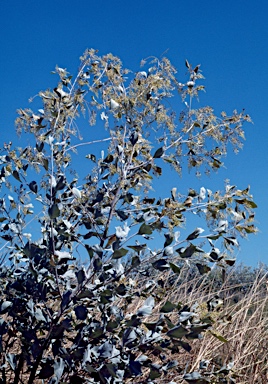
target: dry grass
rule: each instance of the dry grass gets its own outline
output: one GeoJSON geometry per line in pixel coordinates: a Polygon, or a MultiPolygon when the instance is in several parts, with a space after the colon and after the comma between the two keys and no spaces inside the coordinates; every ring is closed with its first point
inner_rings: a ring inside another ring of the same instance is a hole
{"type": "MultiPolygon", "coordinates": [[[[267,275],[261,268],[255,275],[253,280],[248,283],[246,288],[243,284],[234,284],[235,278],[235,270],[227,276],[224,282],[219,286],[219,280],[200,277],[193,277],[183,271],[185,281],[178,285],[175,280],[172,290],[167,285],[167,299],[175,303],[180,302],[190,305],[198,303],[202,316],[214,319],[213,331],[228,340],[224,343],[207,331],[202,340],[196,340],[191,343],[193,350],[189,353],[185,352],[181,355],[172,357],[179,360],[179,366],[188,366],[187,371],[191,372],[197,370],[200,362],[206,360],[210,362],[209,367],[216,370],[224,364],[233,363],[232,370],[236,377],[236,384],[251,384],[255,383],[266,384],[268,380],[268,296],[266,281],[267,275]],[[206,303],[216,294],[225,301],[220,311],[208,312],[206,303]]],[[[186,381],[179,381],[174,378],[176,383],[181,383],[186,381]]],[[[183,278],[179,275],[178,280],[183,278]]]]}

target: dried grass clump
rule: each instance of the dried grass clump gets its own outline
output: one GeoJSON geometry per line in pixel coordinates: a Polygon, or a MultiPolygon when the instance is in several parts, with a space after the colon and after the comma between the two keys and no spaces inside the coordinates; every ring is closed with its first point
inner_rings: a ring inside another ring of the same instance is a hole
{"type": "MultiPolygon", "coordinates": [[[[166,300],[185,303],[190,307],[197,303],[202,317],[211,320],[212,328],[205,333],[203,339],[195,340],[191,343],[192,349],[189,353],[185,351],[179,355],[171,357],[178,359],[179,367],[185,366],[185,372],[192,372],[198,370],[201,362],[205,362],[212,372],[219,370],[224,365],[228,368],[232,367],[231,371],[234,382],[241,384],[268,383],[268,365],[267,360],[268,338],[268,307],[267,272],[264,267],[254,270],[250,270],[246,267],[239,267],[231,270],[225,277],[224,282],[221,281],[222,277],[220,271],[214,271],[211,276],[203,276],[193,275],[193,271],[184,269],[171,288],[166,286],[166,300]],[[215,297],[219,299],[220,305],[213,310],[208,305],[215,297]],[[246,274],[243,276],[243,269],[246,274]]],[[[185,383],[184,379],[172,378],[177,383],[185,383]]]]}

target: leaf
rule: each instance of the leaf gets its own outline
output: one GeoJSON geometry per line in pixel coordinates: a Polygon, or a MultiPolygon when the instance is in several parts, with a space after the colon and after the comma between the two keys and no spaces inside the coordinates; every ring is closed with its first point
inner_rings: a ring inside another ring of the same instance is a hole
{"type": "Polygon", "coordinates": [[[177,341],[178,345],[179,345],[185,350],[188,352],[190,352],[192,349],[192,347],[186,342],[182,340],[178,340],[180,341],[177,341]]]}
{"type": "Polygon", "coordinates": [[[169,370],[177,366],[178,366],[178,361],[174,360],[170,361],[169,361],[166,365],[162,367],[165,371],[168,370],[169,370]]]}
{"type": "Polygon", "coordinates": [[[202,228],[196,228],[186,239],[187,241],[196,239],[200,234],[204,232],[204,229],[202,228]]]}
{"type": "Polygon", "coordinates": [[[182,323],[185,322],[196,315],[194,314],[196,313],[187,311],[182,311],[181,313],[180,311],[178,322],[182,323]]]}
{"type": "Polygon", "coordinates": [[[43,367],[41,369],[38,376],[39,379],[46,379],[50,377],[54,374],[54,370],[52,366],[52,362],[51,361],[47,361],[43,367]]]}
{"type": "Polygon", "coordinates": [[[61,378],[64,371],[64,361],[61,357],[57,357],[55,360],[54,365],[54,371],[58,381],[56,382],[59,382],[60,378],[61,378]]]}
{"type": "Polygon", "coordinates": [[[82,284],[84,281],[86,277],[85,272],[83,269],[80,269],[77,273],[76,271],[76,275],[78,283],[78,284],[82,284]]]}
{"type": "Polygon", "coordinates": [[[120,285],[115,288],[116,293],[120,296],[122,296],[126,295],[126,294],[128,290],[128,289],[122,282],[120,285]]]}
{"type": "Polygon", "coordinates": [[[143,250],[147,248],[147,244],[139,244],[135,245],[129,245],[128,248],[130,248],[139,253],[143,250]]]}
{"type": "Polygon", "coordinates": [[[72,191],[73,195],[78,199],[81,199],[81,194],[80,190],[74,187],[73,186],[72,191]]]}
{"type": "Polygon", "coordinates": [[[113,260],[114,259],[118,259],[124,256],[128,253],[128,250],[123,248],[120,249],[117,250],[116,249],[112,255],[113,260]]]}
{"type": "Polygon", "coordinates": [[[119,103],[112,99],[110,101],[110,108],[113,110],[118,108],[119,107],[119,103]]]}
{"type": "Polygon", "coordinates": [[[87,316],[87,309],[85,306],[81,305],[78,305],[80,306],[75,307],[74,311],[75,311],[76,316],[78,320],[86,320],[87,316]]]}
{"type": "Polygon", "coordinates": [[[124,213],[124,211],[120,210],[116,210],[116,214],[120,217],[120,219],[124,221],[128,219],[129,215],[124,213]]]}
{"type": "Polygon", "coordinates": [[[13,353],[7,353],[6,356],[8,363],[9,363],[12,370],[15,371],[16,367],[16,355],[13,353]]]}
{"type": "Polygon", "coordinates": [[[197,263],[196,264],[196,265],[198,269],[200,274],[202,275],[207,273],[211,271],[211,268],[208,266],[203,264],[197,263]]]}
{"type": "MultiPolygon", "coordinates": [[[[191,383],[191,382],[195,383],[199,383],[199,379],[202,379],[202,377],[200,373],[198,372],[191,372],[193,373],[188,373],[183,376],[183,379],[191,383]]],[[[205,380],[203,383],[203,381],[199,384],[205,383],[205,380]]]]}
{"type": "Polygon", "coordinates": [[[247,200],[245,205],[250,208],[254,208],[253,209],[257,208],[257,204],[255,202],[247,200]]]}
{"type": "Polygon", "coordinates": [[[64,293],[62,298],[61,307],[61,311],[65,311],[64,310],[70,302],[71,294],[72,296],[72,292],[73,291],[69,290],[65,292],[64,293]]]}
{"type": "Polygon", "coordinates": [[[161,376],[162,372],[161,374],[161,365],[157,364],[151,364],[150,369],[150,374],[149,376],[150,380],[153,380],[161,376]]]}
{"type": "Polygon", "coordinates": [[[106,120],[107,121],[108,120],[108,116],[104,113],[106,112],[102,112],[100,116],[101,118],[101,120],[106,120]]]}
{"type": "Polygon", "coordinates": [[[130,328],[128,328],[124,331],[122,341],[123,341],[123,345],[127,345],[131,343],[137,339],[137,335],[134,329],[130,328]]]}
{"type": "Polygon", "coordinates": [[[235,200],[238,204],[242,204],[249,208],[250,208],[254,209],[258,207],[257,206],[253,201],[243,198],[245,199],[235,199],[235,200]]]}
{"type": "Polygon", "coordinates": [[[246,233],[256,233],[258,231],[256,227],[253,225],[248,225],[250,226],[245,226],[244,229],[246,233]]]}
{"type": "Polygon", "coordinates": [[[133,375],[136,376],[140,376],[142,375],[142,371],[141,369],[142,365],[139,361],[135,361],[131,360],[129,362],[129,367],[128,367],[133,375]]]}
{"type": "Polygon", "coordinates": [[[155,304],[155,301],[153,297],[148,297],[145,301],[143,306],[139,309],[138,310],[136,314],[138,315],[136,316],[145,316],[150,315],[155,304]]]}
{"type": "Polygon", "coordinates": [[[152,230],[151,226],[144,223],[143,223],[139,229],[139,230],[138,234],[141,235],[151,235],[153,231],[152,230]]]}
{"type": "Polygon", "coordinates": [[[194,245],[192,244],[191,243],[188,247],[184,248],[185,247],[177,249],[177,251],[183,259],[184,258],[189,258],[194,254],[197,249],[198,248],[194,245]]]}
{"type": "Polygon", "coordinates": [[[141,262],[139,257],[138,256],[134,256],[133,258],[132,256],[131,262],[131,266],[134,268],[140,265],[141,262]]]}
{"type": "Polygon", "coordinates": [[[162,174],[162,168],[154,165],[153,168],[154,172],[158,175],[161,176],[162,174]]]}
{"type": "Polygon", "coordinates": [[[48,159],[44,158],[42,161],[43,161],[43,165],[46,171],[48,171],[48,166],[49,162],[48,164],[48,159]]]}
{"type": "Polygon", "coordinates": [[[14,170],[12,173],[13,177],[17,180],[21,182],[21,180],[19,174],[17,170],[14,170]]]}
{"type": "Polygon", "coordinates": [[[58,205],[59,204],[54,204],[48,209],[48,213],[51,219],[54,219],[60,216],[60,211],[58,205]]]}
{"type": "Polygon", "coordinates": [[[87,154],[89,155],[84,156],[89,159],[95,163],[96,163],[96,156],[92,154],[87,154]]]}
{"type": "Polygon", "coordinates": [[[135,132],[131,134],[130,139],[131,144],[134,146],[137,142],[139,138],[138,134],[139,133],[135,132]]]}
{"type": "Polygon", "coordinates": [[[44,322],[48,322],[47,321],[43,314],[41,309],[39,308],[38,307],[35,311],[35,316],[36,320],[44,322]]]}
{"type": "Polygon", "coordinates": [[[111,163],[114,159],[114,157],[110,154],[106,155],[108,156],[102,161],[106,163],[111,163]]]}
{"type": "Polygon", "coordinates": [[[232,266],[235,264],[236,260],[237,259],[226,259],[224,260],[227,265],[232,266]]]}
{"type": "Polygon", "coordinates": [[[84,235],[83,236],[84,239],[88,239],[92,237],[98,237],[99,235],[98,233],[93,231],[90,231],[84,235]]]}
{"type": "Polygon", "coordinates": [[[160,259],[154,262],[152,262],[152,266],[156,269],[160,271],[164,271],[169,269],[170,267],[169,263],[164,259],[160,259]]]}
{"type": "MultiPolygon", "coordinates": [[[[199,198],[202,200],[204,200],[206,197],[206,189],[203,187],[200,188],[199,198]]],[[[192,195],[188,194],[191,196],[195,197],[195,195],[192,195]]]]}
{"type": "Polygon", "coordinates": [[[160,147],[160,148],[156,150],[155,155],[154,153],[153,158],[162,158],[160,157],[164,154],[164,150],[163,147],[160,147]]]}
{"type": "Polygon", "coordinates": [[[190,65],[187,59],[186,58],[185,63],[186,66],[189,70],[190,66],[190,65]]]}
{"type": "Polygon", "coordinates": [[[29,183],[29,186],[30,190],[36,194],[38,190],[38,186],[36,182],[37,181],[33,181],[29,183]]]}
{"type": "Polygon", "coordinates": [[[56,191],[63,190],[66,185],[66,181],[64,177],[65,176],[60,176],[57,181],[56,188],[55,186],[56,191]]]}
{"type": "Polygon", "coordinates": [[[216,235],[210,235],[206,236],[207,238],[212,240],[216,240],[222,235],[220,233],[216,235]]]}
{"type": "Polygon", "coordinates": [[[177,265],[170,262],[170,264],[169,262],[170,267],[174,273],[179,274],[181,270],[177,265]]]}
{"type": "Polygon", "coordinates": [[[155,200],[155,198],[151,198],[145,197],[142,201],[142,203],[151,205],[154,204],[155,200]]]}
{"type": "Polygon", "coordinates": [[[42,151],[44,147],[44,142],[41,142],[40,145],[36,144],[36,148],[38,152],[42,152],[42,151]]]}
{"type": "Polygon", "coordinates": [[[221,335],[211,330],[208,331],[215,337],[222,342],[226,343],[229,341],[226,339],[221,335]]]}
{"type": "Polygon", "coordinates": [[[166,335],[172,338],[177,338],[181,339],[181,338],[189,333],[187,329],[180,325],[173,328],[166,333],[166,335]]]}
{"type": "Polygon", "coordinates": [[[168,234],[164,234],[166,241],[165,239],[164,247],[166,247],[170,245],[173,241],[174,240],[174,236],[172,234],[166,233],[168,234]]]}
{"type": "Polygon", "coordinates": [[[177,306],[169,301],[166,301],[166,302],[162,308],[161,307],[160,312],[164,313],[168,313],[173,311],[176,307],[177,309],[177,306]]]}
{"type": "Polygon", "coordinates": [[[73,258],[73,257],[69,252],[65,251],[57,251],[57,249],[54,253],[54,255],[55,255],[58,262],[64,260],[72,260],[73,258]]]}
{"type": "Polygon", "coordinates": [[[224,239],[227,243],[227,244],[235,246],[239,246],[237,239],[234,237],[224,237],[224,239]]]}
{"type": "Polygon", "coordinates": [[[2,301],[1,308],[1,313],[4,313],[7,309],[8,308],[11,306],[12,306],[12,302],[10,301],[4,301],[3,303],[2,301]]]}
{"type": "Polygon", "coordinates": [[[127,237],[130,230],[130,228],[128,227],[126,222],[125,222],[123,227],[120,226],[116,227],[115,226],[116,232],[116,237],[122,241],[123,240],[127,237]]]}

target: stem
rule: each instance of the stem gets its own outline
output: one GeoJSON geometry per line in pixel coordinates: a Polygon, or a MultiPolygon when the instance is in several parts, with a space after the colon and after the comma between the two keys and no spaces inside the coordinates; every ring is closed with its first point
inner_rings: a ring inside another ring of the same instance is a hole
{"type": "MultiPolygon", "coordinates": [[[[50,207],[52,207],[53,203],[53,197],[52,199],[53,189],[52,183],[54,171],[54,148],[53,141],[50,146],[51,148],[51,168],[50,187],[50,207]]],[[[55,248],[54,233],[53,229],[54,229],[53,223],[53,219],[50,220],[50,225],[51,229],[50,231],[52,246],[53,255],[55,255],[55,248]]],[[[55,265],[55,274],[58,290],[59,294],[62,300],[62,294],[61,294],[59,281],[57,269],[57,265],[55,265]]],[[[59,114],[60,112],[59,111],[57,118],[58,120],[59,114]]],[[[55,123],[54,128],[56,124],[57,123],[55,123]]]]}
{"type": "Polygon", "coordinates": [[[15,377],[14,380],[14,384],[18,384],[20,380],[19,377],[21,369],[22,371],[24,361],[23,352],[21,352],[17,368],[16,369],[15,377]]]}
{"type": "Polygon", "coordinates": [[[32,369],[31,372],[28,382],[28,384],[33,384],[35,380],[36,374],[36,372],[41,361],[43,354],[44,351],[48,348],[50,341],[50,337],[52,329],[52,327],[45,341],[41,352],[40,353],[37,357],[34,364],[32,369]]]}
{"type": "Polygon", "coordinates": [[[88,142],[84,142],[84,143],[77,144],[68,148],[67,150],[66,148],[66,152],[70,150],[72,150],[80,146],[89,145],[101,142],[109,141],[113,139],[110,136],[109,138],[101,139],[88,142]]]}
{"type": "Polygon", "coordinates": [[[100,244],[100,245],[102,248],[107,237],[108,232],[111,220],[112,220],[113,215],[115,207],[118,201],[118,196],[121,189],[121,180],[119,180],[119,185],[117,189],[113,200],[111,206],[108,218],[104,231],[100,244]]]}

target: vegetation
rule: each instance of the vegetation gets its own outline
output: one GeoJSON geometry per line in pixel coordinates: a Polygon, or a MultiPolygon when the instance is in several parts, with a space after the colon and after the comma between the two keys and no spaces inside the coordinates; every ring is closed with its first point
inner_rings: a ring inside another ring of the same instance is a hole
{"type": "Polygon", "coordinates": [[[198,176],[221,168],[223,157],[231,147],[236,151],[241,147],[244,136],[242,124],[251,120],[247,114],[235,112],[230,116],[224,112],[217,118],[211,107],[194,108],[199,92],[204,89],[200,66],[192,67],[186,60],[187,80],[178,81],[175,69],[167,58],[143,60],[141,72],[133,72],[123,68],[120,60],[111,54],[101,57],[93,50],[87,50],[81,58],[81,63],[77,76],[73,77],[64,69],[56,67],[55,73],[60,78],[56,87],[39,93],[33,100],[37,110],[18,110],[17,131],[28,144],[21,148],[13,148],[11,143],[5,144],[0,154],[2,194],[0,212],[2,246],[1,251],[0,287],[1,383],[120,383],[124,382],[189,383],[246,382],[245,375],[264,375],[264,357],[262,353],[266,340],[265,310],[266,298],[263,292],[263,275],[257,275],[255,281],[249,281],[245,297],[240,298],[236,282],[231,284],[229,269],[235,262],[232,252],[241,236],[256,232],[253,212],[256,207],[248,188],[238,189],[227,182],[222,192],[201,188],[198,192],[189,186],[188,192],[177,191],[176,175],[181,175],[185,167],[194,168],[198,176]],[[167,171],[174,179],[174,186],[167,196],[156,197],[155,190],[167,171]],[[255,347],[250,335],[253,322],[262,337],[254,367],[247,367],[255,347]],[[189,214],[198,215],[205,225],[187,231],[182,229],[189,214]],[[184,107],[178,114],[180,94],[184,107]],[[241,354],[234,359],[236,350],[241,354]]]}

